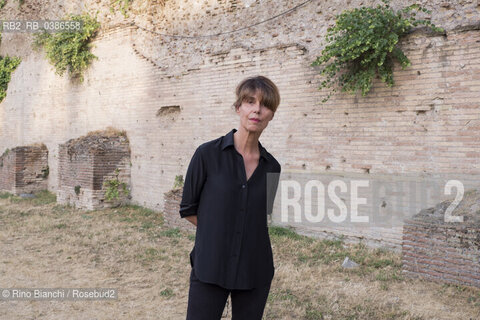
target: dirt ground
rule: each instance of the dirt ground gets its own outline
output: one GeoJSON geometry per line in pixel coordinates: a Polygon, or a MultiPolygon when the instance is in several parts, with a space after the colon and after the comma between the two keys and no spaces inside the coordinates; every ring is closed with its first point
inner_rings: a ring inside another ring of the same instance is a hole
{"type": "MultiPolygon", "coordinates": [[[[118,300],[76,301],[0,301],[0,319],[184,319],[188,301],[188,281],[190,270],[188,255],[193,246],[194,235],[164,227],[161,213],[135,206],[115,208],[88,212],[57,204],[53,195],[45,193],[36,199],[26,200],[4,194],[0,197],[0,288],[118,288],[118,300]]],[[[429,282],[424,280],[404,278],[401,272],[401,260],[399,255],[379,249],[373,250],[361,245],[347,245],[339,241],[325,241],[299,236],[286,229],[270,227],[276,272],[265,310],[263,319],[480,319],[480,289],[429,282]],[[361,265],[353,270],[342,270],[341,264],[346,255],[361,265]]]]}

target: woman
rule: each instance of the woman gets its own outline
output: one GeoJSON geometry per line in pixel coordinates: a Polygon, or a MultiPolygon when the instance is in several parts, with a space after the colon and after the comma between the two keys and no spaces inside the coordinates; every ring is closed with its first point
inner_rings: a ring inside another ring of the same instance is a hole
{"type": "Polygon", "coordinates": [[[179,215],[197,226],[195,244],[190,254],[191,268],[187,320],[196,319],[220,319],[229,294],[231,294],[233,320],[246,319],[250,320],[261,319],[274,274],[273,256],[268,231],[267,216],[271,211],[281,169],[280,163],[259,143],[259,136],[273,118],[280,101],[278,89],[272,81],[262,75],[245,79],[236,88],[235,112],[239,115],[239,127],[216,139],[203,143],[196,150],[187,169],[179,215]]]}

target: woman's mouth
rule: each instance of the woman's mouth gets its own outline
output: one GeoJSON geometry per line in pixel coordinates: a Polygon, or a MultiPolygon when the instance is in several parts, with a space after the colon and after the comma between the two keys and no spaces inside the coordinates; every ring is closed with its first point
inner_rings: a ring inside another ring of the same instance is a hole
{"type": "Polygon", "coordinates": [[[254,118],[250,119],[252,122],[257,123],[261,121],[258,119],[252,119],[254,118]]]}

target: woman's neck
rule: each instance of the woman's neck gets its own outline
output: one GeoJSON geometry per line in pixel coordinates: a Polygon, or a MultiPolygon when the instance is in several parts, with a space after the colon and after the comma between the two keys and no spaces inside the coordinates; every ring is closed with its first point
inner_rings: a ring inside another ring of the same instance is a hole
{"type": "Polygon", "coordinates": [[[255,132],[251,132],[247,131],[241,127],[234,134],[233,139],[234,137],[234,144],[237,151],[243,155],[249,156],[254,155],[259,155],[259,148],[258,143],[260,134],[255,132]]]}

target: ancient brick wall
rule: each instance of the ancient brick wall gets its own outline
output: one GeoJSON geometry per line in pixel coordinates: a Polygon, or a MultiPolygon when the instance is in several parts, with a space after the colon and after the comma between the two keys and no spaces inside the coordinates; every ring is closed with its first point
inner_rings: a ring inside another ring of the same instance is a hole
{"type": "Polygon", "coordinates": [[[407,220],[404,226],[404,242],[402,250],[403,258],[403,269],[404,273],[414,277],[417,276],[433,280],[442,281],[457,284],[461,284],[480,287],[480,240],[478,236],[480,233],[480,228],[462,225],[458,226],[452,226],[447,224],[439,225],[426,222],[411,221],[407,220]]]}
{"type": "Polygon", "coordinates": [[[0,190],[9,192],[17,195],[23,193],[33,193],[42,190],[47,189],[49,169],[48,166],[48,151],[45,145],[35,145],[33,146],[25,146],[13,148],[0,157],[0,190]]]}
{"type": "Polygon", "coordinates": [[[5,150],[4,154],[0,158],[0,190],[3,192],[13,192],[15,183],[15,153],[5,150]]]}
{"type": "MultiPolygon", "coordinates": [[[[47,1],[38,6],[32,0],[21,14],[9,2],[3,12],[5,18],[56,17],[65,11],[76,12],[84,8],[99,9],[103,29],[95,40],[92,52],[99,57],[87,71],[83,85],[75,85],[56,75],[42,53],[31,51],[30,36],[4,33],[0,54],[22,55],[22,62],[14,73],[0,111],[0,150],[35,142],[44,142],[50,150],[48,188],[54,192],[58,189],[60,145],[69,140],[112,125],[128,132],[131,149],[132,202],[157,210],[164,210],[164,193],[170,190],[176,175],[184,174],[195,148],[205,141],[219,137],[239,124],[232,107],[235,85],[246,76],[261,74],[268,76],[278,85],[282,98],[277,114],[259,140],[281,163],[283,171],[326,172],[400,175],[404,173],[480,172],[478,143],[480,135],[480,110],[479,106],[480,34],[478,30],[479,10],[477,1],[420,1],[432,11],[432,22],[446,29],[446,36],[434,36],[420,32],[411,33],[401,44],[412,64],[404,71],[396,64],[394,73],[395,87],[387,88],[378,79],[367,97],[338,93],[326,105],[320,102],[327,93],[316,90],[323,79],[310,64],[321,51],[326,29],[333,24],[335,15],[344,9],[378,3],[374,1],[348,1],[344,3],[313,1],[287,14],[251,28],[246,27],[291,9],[304,1],[170,1],[147,8],[144,3],[135,8],[133,25],[118,13],[111,14],[96,1],[72,2],[60,7],[60,1],[47,1]],[[200,37],[238,29],[243,30],[216,36],[200,37]],[[196,38],[169,37],[165,35],[200,36],[196,38]]],[[[393,0],[392,5],[398,8],[411,2],[393,0]]],[[[338,231],[322,230],[320,225],[314,232],[320,234],[338,231]]],[[[398,229],[392,236],[398,241],[403,233],[398,229]]]]}
{"type": "Polygon", "coordinates": [[[421,277],[437,281],[480,287],[480,191],[474,191],[467,194],[458,207],[452,212],[452,216],[461,216],[464,222],[445,222],[445,209],[450,205],[449,201],[440,204],[433,208],[423,210],[411,219],[406,220],[403,229],[403,239],[402,252],[403,272],[407,275],[413,277],[421,277]]]}
{"type": "MultiPolygon", "coordinates": [[[[131,187],[130,176],[130,151],[128,141],[125,135],[110,135],[101,132],[97,132],[76,139],[72,139],[59,146],[59,178],[57,196],[57,202],[91,210],[112,206],[114,204],[106,200],[105,195],[107,188],[104,184],[105,181],[115,179],[126,184],[127,191],[131,187]]],[[[128,195],[119,191],[120,201],[128,204],[128,195]]],[[[123,188],[120,187],[117,189],[122,192],[123,188]]]]}

